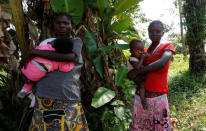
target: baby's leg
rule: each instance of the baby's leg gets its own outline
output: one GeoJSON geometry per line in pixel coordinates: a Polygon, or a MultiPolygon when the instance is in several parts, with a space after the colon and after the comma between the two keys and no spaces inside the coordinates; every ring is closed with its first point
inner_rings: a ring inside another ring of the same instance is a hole
{"type": "Polygon", "coordinates": [[[32,92],[32,88],[33,84],[30,83],[30,84],[27,83],[25,84],[24,85],[20,91],[19,91],[17,95],[19,98],[23,98],[28,95],[32,92]]]}
{"type": "Polygon", "coordinates": [[[146,99],[145,98],[145,89],[144,82],[141,82],[139,85],[139,93],[142,105],[144,109],[147,109],[146,99]]]}
{"type": "Polygon", "coordinates": [[[23,98],[28,95],[32,92],[32,87],[35,82],[30,80],[22,73],[22,78],[25,83],[22,88],[17,94],[17,95],[19,98],[23,98]]]}
{"type": "Polygon", "coordinates": [[[32,88],[33,84],[31,83],[25,83],[23,87],[21,88],[28,92],[31,92],[32,90],[32,88]]]}
{"type": "Polygon", "coordinates": [[[26,78],[27,79],[26,82],[27,83],[31,81],[32,82],[36,82],[38,81],[46,75],[47,71],[45,71],[43,67],[38,63],[36,61],[32,60],[32,61],[28,63],[27,68],[22,68],[22,72],[26,78]]]}

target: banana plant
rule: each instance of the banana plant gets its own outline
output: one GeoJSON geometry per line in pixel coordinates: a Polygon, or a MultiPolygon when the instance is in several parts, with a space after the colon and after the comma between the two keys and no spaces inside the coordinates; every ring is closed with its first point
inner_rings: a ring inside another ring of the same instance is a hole
{"type": "Polygon", "coordinates": [[[50,3],[54,12],[67,12],[72,18],[75,25],[78,25],[82,19],[82,18],[84,11],[84,0],[57,0],[59,1],[55,0],[50,0],[50,3]]]}

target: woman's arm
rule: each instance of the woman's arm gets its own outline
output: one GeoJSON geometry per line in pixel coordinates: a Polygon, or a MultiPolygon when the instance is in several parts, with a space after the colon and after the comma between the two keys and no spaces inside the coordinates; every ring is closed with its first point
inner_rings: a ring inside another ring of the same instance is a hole
{"type": "Polygon", "coordinates": [[[140,73],[145,73],[158,70],[164,67],[172,56],[172,51],[168,50],[167,50],[165,51],[164,51],[160,59],[144,67],[138,71],[138,75],[140,73]]]}
{"type": "Polygon", "coordinates": [[[75,59],[75,54],[73,53],[64,54],[55,52],[53,51],[41,50],[37,50],[33,49],[35,50],[31,50],[31,55],[35,56],[36,57],[40,57],[45,58],[50,60],[59,61],[66,61],[64,62],[69,61],[74,61],[75,59]]]}
{"type": "Polygon", "coordinates": [[[22,61],[23,66],[26,67],[27,63],[32,60],[32,59],[36,57],[40,57],[51,60],[58,61],[67,62],[71,61],[75,61],[76,56],[75,55],[74,53],[63,54],[52,51],[44,50],[40,50],[34,49],[30,51],[25,55],[25,56],[22,61]]]}
{"type": "Polygon", "coordinates": [[[167,63],[172,56],[172,51],[168,50],[165,50],[160,59],[144,67],[139,70],[134,69],[127,73],[127,77],[131,80],[133,80],[137,77],[141,77],[142,76],[138,74],[141,74],[157,70],[163,68],[167,63]]]}

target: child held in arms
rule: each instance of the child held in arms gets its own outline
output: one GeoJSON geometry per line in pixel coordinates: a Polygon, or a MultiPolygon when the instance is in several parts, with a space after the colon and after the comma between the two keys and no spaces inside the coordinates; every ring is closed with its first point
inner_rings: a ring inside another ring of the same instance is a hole
{"type": "MultiPolygon", "coordinates": [[[[18,93],[17,95],[19,98],[23,98],[28,95],[32,92],[32,87],[34,83],[38,81],[46,75],[46,73],[51,72],[55,70],[59,70],[64,72],[68,72],[74,67],[74,63],[73,61],[69,62],[59,62],[46,59],[40,57],[36,57],[30,61],[27,65],[27,66],[22,68],[22,72],[24,76],[25,80],[25,83],[22,88],[18,93]]],[[[68,53],[72,53],[73,47],[73,43],[71,39],[66,37],[64,38],[60,38],[56,39],[52,42],[44,45],[37,46],[36,49],[41,50],[55,51],[59,53],[67,54],[68,53]]]]}
{"type": "MultiPolygon", "coordinates": [[[[141,41],[137,39],[132,39],[134,40],[131,40],[129,44],[130,48],[131,55],[128,60],[127,62],[128,70],[130,71],[134,69],[138,70],[143,67],[143,63],[145,59],[149,56],[149,54],[145,52],[144,54],[144,46],[142,42],[143,41],[141,41]]],[[[147,106],[145,98],[145,88],[144,81],[140,82],[136,81],[134,82],[137,84],[136,91],[137,89],[136,94],[140,96],[141,101],[143,108],[143,109],[147,109],[147,106]]]]}

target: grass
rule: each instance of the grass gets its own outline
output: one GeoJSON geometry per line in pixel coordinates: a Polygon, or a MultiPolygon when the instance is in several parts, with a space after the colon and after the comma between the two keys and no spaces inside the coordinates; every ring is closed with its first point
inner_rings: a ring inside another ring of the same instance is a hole
{"type": "Polygon", "coordinates": [[[193,75],[190,74],[188,70],[189,67],[188,58],[183,59],[183,55],[175,55],[173,61],[170,66],[168,77],[169,94],[168,98],[170,106],[170,111],[171,117],[174,117],[178,119],[178,129],[181,131],[206,131],[206,80],[206,76],[201,77],[197,77],[193,75]]]}

